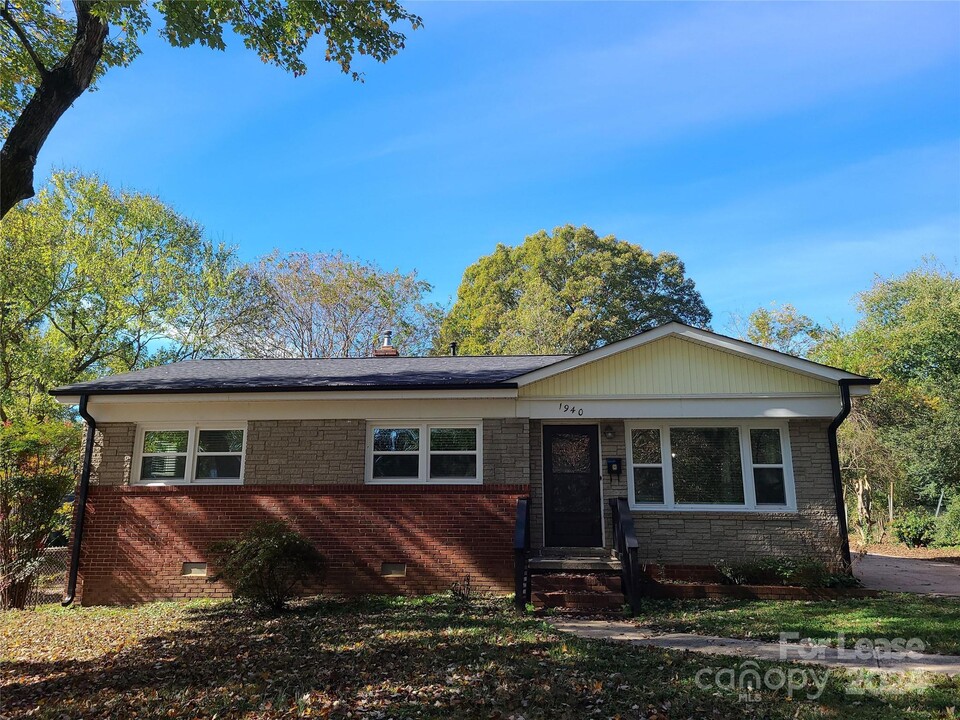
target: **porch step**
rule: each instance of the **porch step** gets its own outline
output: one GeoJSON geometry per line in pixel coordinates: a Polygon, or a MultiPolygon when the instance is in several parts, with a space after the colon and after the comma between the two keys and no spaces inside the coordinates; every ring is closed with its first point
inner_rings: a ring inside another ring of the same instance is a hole
{"type": "Polygon", "coordinates": [[[545,557],[578,558],[609,558],[613,557],[613,550],[609,548],[599,547],[546,547],[530,550],[531,556],[545,557]]]}
{"type": "Polygon", "coordinates": [[[590,593],[612,593],[621,594],[622,582],[619,575],[609,574],[563,574],[538,575],[532,576],[532,591],[547,592],[590,593]]]}
{"type": "Polygon", "coordinates": [[[584,573],[597,572],[620,573],[622,566],[620,561],[608,555],[604,557],[532,557],[528,559],[528,566],[531,572],[535,573],[544,572],[577,572],[584,573]]]}
{"type": "Polygon", "coordinates": [[[613,555],[610,548],[573,547],[548,547],[532,550],[528,562],[531,572],[578,572],[583,573],[598,572],[619,573],[621,569],[621,564],[613,555]]]}
{"type": "Polygon", "coordinates": [[[610,574],[587,574],[559,573],[546,575],[532,575],[531,580],[531,601],[535,608],[561,608],[572,610],[592,612],[618,610],[625,604],[619,576],[610,574]]]}

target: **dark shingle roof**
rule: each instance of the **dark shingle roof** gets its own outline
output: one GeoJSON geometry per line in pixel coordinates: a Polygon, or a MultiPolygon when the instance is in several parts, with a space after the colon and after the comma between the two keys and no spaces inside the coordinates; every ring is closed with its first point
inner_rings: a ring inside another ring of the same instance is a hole
{"type": "Polygon", "coordinates": [[[512,387],[511,379],[562,360],[569,356],[454,356],[432,357],[387,357],[320,359],[202,360],[180,362],[111,376],[57,388],[50,392],[55,395],[156,393],[161,392],[196,392],[326,390],[450,389],[512,387]]]}

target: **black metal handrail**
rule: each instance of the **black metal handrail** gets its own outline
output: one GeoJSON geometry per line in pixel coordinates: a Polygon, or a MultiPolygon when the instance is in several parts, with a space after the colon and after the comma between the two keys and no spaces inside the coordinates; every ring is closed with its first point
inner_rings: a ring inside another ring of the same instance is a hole
{"type": "Polygon", "coordinates": [[[518,498],[517,505],[514,539],[515,589],[515,606],[522,611],[531,600],[531,586],[528,565],[528,557],[531,543],[530,522],[530,498],[518,498]]]}
{"type": "Polygon", "coordinates": [[[614,548],[621,565],[622,591],[633,614],[638,614],[640,605],[640,600],[643,594],[641,568],[639,560],[639,545],[636,535],[633,519],[627,498],[613,498],[608,501],[612,510],[614,548]]]}

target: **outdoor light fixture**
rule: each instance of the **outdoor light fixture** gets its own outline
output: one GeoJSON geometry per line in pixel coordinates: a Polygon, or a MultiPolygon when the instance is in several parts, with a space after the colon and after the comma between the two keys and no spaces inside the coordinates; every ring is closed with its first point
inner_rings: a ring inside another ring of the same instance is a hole
{"type": "Polygon", "coordinates": [[[606,425],[603,429],[603,433],[604,437],[608,440],[612,440],[615,436],[615,432],[611,425],[606,425]]]}

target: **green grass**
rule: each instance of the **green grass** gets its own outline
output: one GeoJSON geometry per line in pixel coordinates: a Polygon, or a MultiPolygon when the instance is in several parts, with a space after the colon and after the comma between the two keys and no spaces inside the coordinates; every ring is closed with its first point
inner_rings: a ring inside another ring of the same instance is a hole
{"type": "Polygon", "coordinates": [[[960,655],[960,600],[905,594],[886,594],[876,598],[861,598],[830,601],[760,601],[742,600],[646,601],[638,621],[653,629],[766,640],[778,640],[780,632],[798,632],[801,638],[833,639],[835,645],[838,633],[844,633],[848,645],[860,638],[876,639],[917,638],[922,640],[928,652],[960,655]]]}
{"type": "MultiPolygon", "coordinates": [[[[882,691],[853,698],[845,692],[851,676],[832,671],[823,694],[816,700],[805,699],[811,683],[791,699],[785,690],[762,690],[753,702],[741,702],[735,690],[697,687],[696,674],[703,667],[743,669],[735,660],[578,639],[556,632],[541,619],[516,614],[506,600],[481,600],[464,607],[445,595],[414,599],[388,598],[326,599],[309,602],[277,618],[256,617],[228,603],[157,603],[134,608],[51,608],[0,613],[0,716],[41,718],[292,718],[296,717],[457,719],[462,718],[711,718],[841,718],[848,720],[947,718],[960,703],[960,681],[926,675],[921,681],[888,683],[882,691]]],[[[759,663],[761,673],[777,666],[759,663]]]]}

